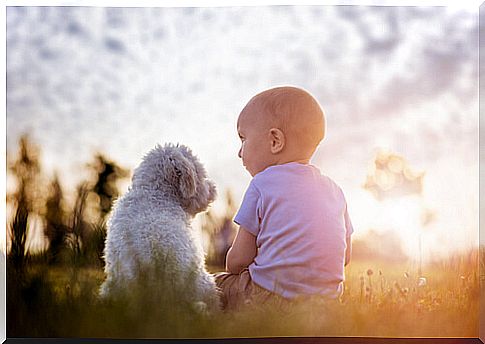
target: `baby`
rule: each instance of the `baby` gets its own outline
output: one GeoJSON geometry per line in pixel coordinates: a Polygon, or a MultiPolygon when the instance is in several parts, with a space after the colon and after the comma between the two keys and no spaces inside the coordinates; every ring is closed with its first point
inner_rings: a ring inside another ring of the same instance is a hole
{"type": "Polygon", "coordinates": [[[321,107],[311,94],[300,88],[286,86],[269,89],[254,96],[239,114],[237,128],[242,144],[238,154],[246,168],[253,178],[250,183],[234,221],[240,226],[233,243],[226,256],[226,272],[216,274],[216,282],[223,295],[223,303],[226,309],[236,309],[244,303],[254,302],[260,303],[273,297],[283,300],[291,300],[300,296],[320,295],[335,300],[343,293],[344,267],[349,263],[351,252],[351,236],[353,229],[347,210],[346,200],[340,187],[328,177],[321,174],[318,168],[310,164],[310,159],[325,135],[325,118],[321,107]]]}

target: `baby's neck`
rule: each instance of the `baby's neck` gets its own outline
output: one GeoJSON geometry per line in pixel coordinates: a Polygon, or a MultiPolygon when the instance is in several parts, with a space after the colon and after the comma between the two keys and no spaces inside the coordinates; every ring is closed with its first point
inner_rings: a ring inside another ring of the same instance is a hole
{"type": "Polygon", "coordinates": [[[294,162],[295,163],[305,164],[309,164],[310,158],[304,158],[298,159],[300,158],[295,159],[287,158],[288,159],[282,158],[277,161],[277,165],[280,165],[294,162]]]}

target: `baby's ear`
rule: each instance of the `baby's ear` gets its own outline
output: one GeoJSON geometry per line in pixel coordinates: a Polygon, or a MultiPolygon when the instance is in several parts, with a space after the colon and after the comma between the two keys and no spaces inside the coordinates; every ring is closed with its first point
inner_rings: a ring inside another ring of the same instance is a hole
{"type": "Polygon", "coordinates": [[[282,151],[285,145],[286,141],[285,135],[284,134],[282,130],[277,128],[271,128],[269,133],[271,142],[271,148],[270,146],[271,152],[272,154],[276,154],[282,151]]]}
{"type": "Polygon", "coordinates": [[[194,165],[190,161],[180,154],[175,158],[170,159],[173,165],[176,176],[176,180],[178,180],[178,184],[182,197],[186,199],[190,198],[194,196],[196,191],[196,173],[194,165]]]}

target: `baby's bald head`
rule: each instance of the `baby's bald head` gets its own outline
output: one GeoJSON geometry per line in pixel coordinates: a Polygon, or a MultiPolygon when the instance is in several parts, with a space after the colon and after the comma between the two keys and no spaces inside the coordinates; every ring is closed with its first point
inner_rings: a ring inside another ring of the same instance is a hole
{"type": "Polygon", "coordinates": [[[319,144],[325,135],[325,119],[324,112],[315,98],[308,92],[300,88],[289,86],[282,86],[269,89],[262,92],[253,97],[246,106],[243,112],[257,108],[261,110],[253,113],[258,113],[258,118],[254,118],[261,125],[267,128],[279,128],[286,136],[287,145],[294,147],[309,157],[313,154],[319,144]]]}

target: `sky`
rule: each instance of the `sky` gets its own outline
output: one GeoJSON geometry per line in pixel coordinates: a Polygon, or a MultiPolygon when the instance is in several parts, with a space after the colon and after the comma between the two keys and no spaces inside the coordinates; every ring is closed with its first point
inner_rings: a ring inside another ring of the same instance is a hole
{"type": "Polygon", "coordinates": [[[145,8],[82,7],[7,7],[6,26],[7,56],[7,156],[15,155],[19,136],[26,132],[41,147],[43,165],[48,174],[58,171],[65,190],[71,190],[84,176],[84,166],[98,149],[126,168],[134,169],[144,153],[158,143],[177,142],[190,146],[207,168],[209,176],[215,181],[221,196],[213,208],[221,207],[224,189],[231,188],[239,204],[250,179],[237,156],[239,144],[236,128],[237,116],[248,100],[259,91],[278,85],[296,85],[310,91],[324,108],[327,122],[327,135],[311,161],[341,186],[347,199],[357,238],[372,230],[383,232],[391,231],[400,237],[407,254],[416,255],[418,237],[421,233],[423,247],[429,257],[467,248],[478,243],[478,15],[475,7],[297,6],[225,7],[145,8]],[[425,173],[422,194],[378,201],[363,186],[379,149],[402,155],[413,170],[425,173]],[[433,212],[433,221],[424,227],[419,221],[423,210],[433,212]]]}

